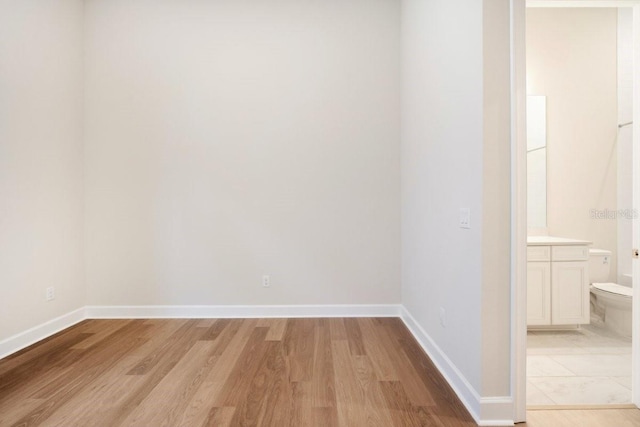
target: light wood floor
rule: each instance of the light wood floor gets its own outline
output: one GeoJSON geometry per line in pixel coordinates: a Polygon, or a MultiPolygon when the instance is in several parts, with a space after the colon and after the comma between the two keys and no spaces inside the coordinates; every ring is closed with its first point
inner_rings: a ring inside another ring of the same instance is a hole
{"type": "Polygon", "coordinates": [[[452,391],[398,318],[335,318],[324,319],[88,320],[0,361],[0,425],[97,426],[137,425],[142,426],[254,426],[475,426],[474,422],[452,391]]]}

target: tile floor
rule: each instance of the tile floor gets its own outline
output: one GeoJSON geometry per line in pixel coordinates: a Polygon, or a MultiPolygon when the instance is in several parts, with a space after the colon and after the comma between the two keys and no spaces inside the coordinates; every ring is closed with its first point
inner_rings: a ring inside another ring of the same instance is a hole
{"type": "Polygon", "coordinates": [[[573,331],[528,331],[527,358],[527,406],[556,405],[590,405],[631,403],[631,339],[619,336],[606,330],[597,319],[593,319],[592,324],[573,331]]]}

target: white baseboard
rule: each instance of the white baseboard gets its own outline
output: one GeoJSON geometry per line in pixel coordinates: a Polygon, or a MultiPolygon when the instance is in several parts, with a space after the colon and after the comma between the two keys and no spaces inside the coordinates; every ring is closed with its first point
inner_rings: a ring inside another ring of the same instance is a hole
{"type": "Polygon", "coordinates": [[[486,397],[480,398],[480,407],[481,413],[480,420],[476,422],[481,426],[514,426],[515,424],[513,419],[515,411],[514,399],[510,396],[500,396],[496,397],[486,397]]]}
{"type": "Polygon", "coordinates": [[[479,426],[513,426],[513,399],[509,396],[501,397],[481,397],[475,389],[461,372],[424,330],[406,308],[402,305],[401,312],[401,318],[409,330],[439,370],[479,426]]]}
{"type": "Polygon", "coordinates": [[[22,332],[1,341],[0,342],[0,359],[19,351],[35,343],[51,336],[85,319],[85,308],[83,307],[63,315],[22,332]]]}
{"type": "Polygon", "coordinates": [[[273,317],[287,318],[300,317],[399,317],[401,309],[400,304],[389,304],[387,305],[228,305],[206,306],[86,306],[86,312],[87,318],[240,318],[273,317]]]}
{"type": "Polygon", "coordinates": [[[132,318],[242,318],[275,317],[287,318],[304,317],[399,317],[401,309],[400,304],[364,305],[345,305],[230,305],[208,306],[89,306],[83,307],[8,338],[0,341],[0,359],[5,357],[46,338],[85,319],[132,318]]]}

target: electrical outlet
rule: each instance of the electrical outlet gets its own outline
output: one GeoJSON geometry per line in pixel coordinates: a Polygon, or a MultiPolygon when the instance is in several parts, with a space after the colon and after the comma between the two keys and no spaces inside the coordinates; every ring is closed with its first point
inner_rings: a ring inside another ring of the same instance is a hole
{"type": "Polygon", "coordinates": [[[440,307],[439,311],[439,315],[440,323],[442,327],[446,327],[446,312],[444,308],[442,307],[440,307]]]}
{"type": "Polygon", "coordinates": [[[466,229],[470,229],[471,228],[470,223],[470,209],[468,208],[460,208],[459,217],[459,224],[460,228],[466,229]]]}
{"type": "Polygon", "coordinates": [[[46,300],[49,301],[55,299],[55,288],[53,287],[47,287],[46,290],[46,300]]]}
{"type": "Polygon", "coordinates": [[[270,287],[270,276],[268,275],[263,275],[262,280],[262,286],[265,287],[270,287]]]}

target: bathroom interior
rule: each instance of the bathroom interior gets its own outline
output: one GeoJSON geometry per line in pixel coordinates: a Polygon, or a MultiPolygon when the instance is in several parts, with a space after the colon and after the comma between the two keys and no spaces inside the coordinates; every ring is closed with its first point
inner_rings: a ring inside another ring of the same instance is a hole
{"type": "Polygon", "coordinates": [[[527,256],[527,407],[587,405],[622,405],[631,403],[632,220],[636,214],[632,202],[632,27],[632,8],[527,8],[527,199],[528,231],[527,256]]]}

